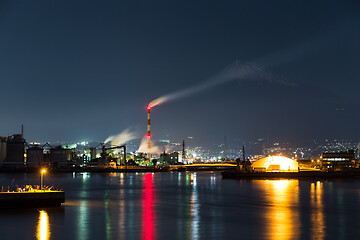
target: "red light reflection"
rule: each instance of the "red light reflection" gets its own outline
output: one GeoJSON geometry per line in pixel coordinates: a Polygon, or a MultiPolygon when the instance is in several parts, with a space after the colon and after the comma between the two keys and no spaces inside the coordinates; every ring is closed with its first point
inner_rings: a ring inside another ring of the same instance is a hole
{"type": "Polygon", "coordinates": [[[155,195],[154,191],[153,174],[151,173],[146,173],[144,176],[144,183],[143,196],[142,207],[143,211],[142,216],[142,223],[143,227],[142,234],[142,239],[145,240],[151,240],[155,239],[155,228],[154,224],[155,222],[154,203],[155,195]]]}

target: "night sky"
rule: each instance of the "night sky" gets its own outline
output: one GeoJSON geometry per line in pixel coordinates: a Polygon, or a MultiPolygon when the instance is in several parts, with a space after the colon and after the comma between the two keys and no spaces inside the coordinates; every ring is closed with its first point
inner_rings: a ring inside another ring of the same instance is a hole
{"type": "Polygon", "coordinates": [[[152,111],[152,134],[155,139],[169,139],[177,142],[192,136],[196,144],[205,146],[222,142],[225,134],[229,140],[267,138],[282,141],[301,142],[311,139],[336,138],[359,139],[360,129],[359,95],[360,83],[360,8],[359,1],[291,1],[287,0],[271,1],[238,0],[206,1],[145,1],[40,0],[30,1],[2,0],[0,4],[0,68],[1,92],[0,137],[20,132],[21,124],[25,125],[25,138],[29,141],[101,141],[128,128],[139,133],[139,137],[146,134],[146,107],[149,102],[161,96],[201,84],[236,61],[254,63],[272,76],[271,81],[255,77],[230,81],[191,95],[154,107],[152,111]]]}

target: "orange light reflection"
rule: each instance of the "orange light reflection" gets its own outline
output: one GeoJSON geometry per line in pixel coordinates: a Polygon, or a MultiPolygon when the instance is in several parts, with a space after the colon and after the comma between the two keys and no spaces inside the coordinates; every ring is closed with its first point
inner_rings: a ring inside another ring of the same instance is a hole
{"type": "Polygon", "coordinates": [[[39,211],[39,217],[37,229],[37,239],[40,240],[46,240],[50,239],[51,232],[50,231],[50,227],[49,218],[47,212],[43,210],[39,211]]]}
{"type": "Polygon", "coordinates": [[[298,206],[299,204],[299,197],[298,180],[255,180],[255,182],[263,191],[268,205],[265,209],[264,213],[265,221],[264,225],[265,229],[266,238],[275,240],[296,239],[300,238],[300,218],[298,206]]]}
{"type": "Polygon", "coordinates": [[[311,233],[312,239],[324,239],[325,237],[325,220],[323,210],[324,206],[323,205],[323,183],[319,181],[317,181],[315,185],[315,183],[311,183],[311,187],[310,191],[311,197],[311,233]]]}

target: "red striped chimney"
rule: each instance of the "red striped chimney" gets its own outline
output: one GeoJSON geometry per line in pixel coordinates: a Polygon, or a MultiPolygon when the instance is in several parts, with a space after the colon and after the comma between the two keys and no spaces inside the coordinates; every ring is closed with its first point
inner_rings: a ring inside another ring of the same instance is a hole
{"type": "Polygon", "coordinates": [[[149,160],[151,160],[151,156],[150,152],[151,146],[151,137],[150,122],[150,112],[151,108],[149,105],[147,108],[148,112],[147,121],[147,136],[146,134],[148,149],[149,160]]]}

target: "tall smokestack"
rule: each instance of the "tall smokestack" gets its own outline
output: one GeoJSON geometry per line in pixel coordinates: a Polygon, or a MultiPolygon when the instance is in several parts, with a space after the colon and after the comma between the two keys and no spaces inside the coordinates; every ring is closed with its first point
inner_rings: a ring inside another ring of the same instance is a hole
{"type": "Polygon", "coordinates": [[[151,160],[151,152],[150,154],[151,146],[151,138],[150,121],[150,112],[151,108],[149,105],[147,108],[148,112],[147,119],[147,133],[146,137],[147,139],[148,155],[150,162],[151,160]]]}

